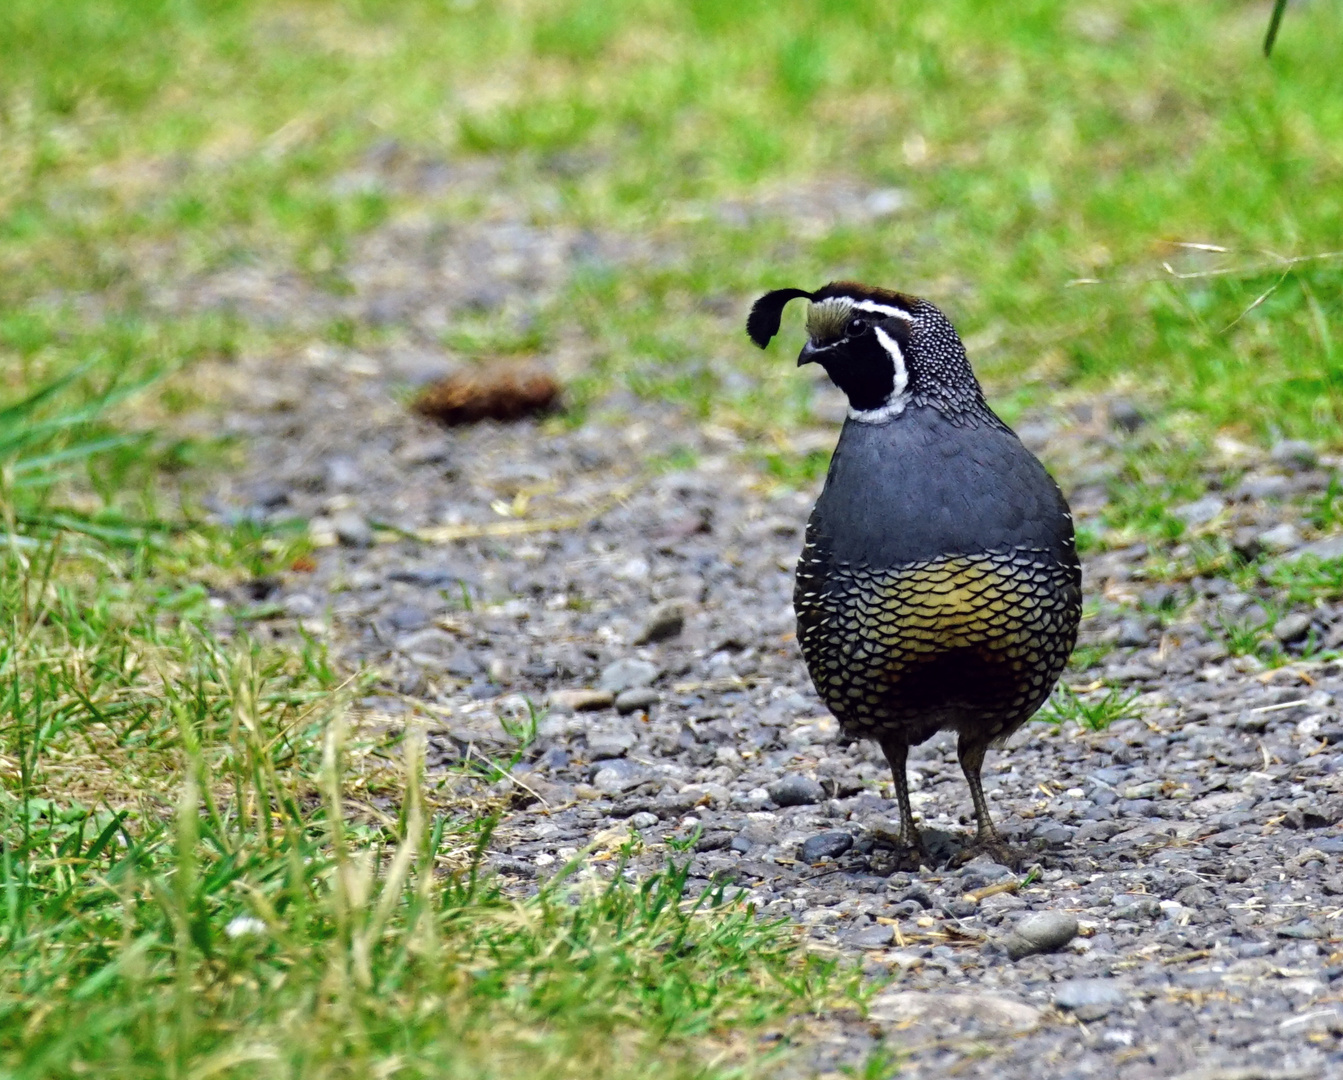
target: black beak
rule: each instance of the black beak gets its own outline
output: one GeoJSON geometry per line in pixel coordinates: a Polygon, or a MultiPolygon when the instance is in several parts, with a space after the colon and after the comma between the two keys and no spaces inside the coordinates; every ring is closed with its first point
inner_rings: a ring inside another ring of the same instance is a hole
{"type": "Polygon", "coordinates": [[[797,366],[800,367],[806,364],[818,361],[818,355],[822,350],[814,346],[809,339],[802,349],[798,357],[797,366]]]}

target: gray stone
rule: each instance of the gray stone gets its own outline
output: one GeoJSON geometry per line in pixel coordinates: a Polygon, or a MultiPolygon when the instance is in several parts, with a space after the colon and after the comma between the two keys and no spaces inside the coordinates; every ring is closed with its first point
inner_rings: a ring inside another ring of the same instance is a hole
{"type": "Polygon", "coordinates": [[[837,830],[825,832],[809,838],[800,846],[800,860],[808,864],[835,858],[847,852],[853,845],[853,836],[846,832],[837,830]]]}
{"type": "Polygon", "coordinates": [[[451,653],[443,662],[441,666],[443,671],[448,674],[460,678],[471,678],[481,673],[482,669],[480,664],[470,652],[464,649],[458,649],[451,653]]]}
{"type": "Polygon", "coordinates": [[[930,909],[933,905],[932,897],[926,886],[922,882],[917,882],[897,896],[897,902],[910,901],[916,902],[922,909],[930,909]]]}
{"type": "Polygon", "coordinates": [[[1026,910],[1028,906],[1026,901],[1019,896],[1004,892],[985,897],[977,906],[978,912],[983,919],[991,925],[997,925],[1007,913],[1026,910]]]}
{"type": "Polygon", "coordinates": [[[1032,834],[1033,838],[1043,842],[1050,848],[1060,847],[1070,842],[1076,830],[1071,827],[1052,821],[1046,821],[1035,828],[1032,834]]]}
{"type": "Polygon", "coordinates": [[[413,439],[397,449],[395,456],[398,463],[411,467],[428,464],[435,464],[449,461],[452,456],[451,447],[447,440],[440,436],[427,438],[413,439]]]}
{"type": "Polygon", "coordinates": [[[929,1025],[946,1028],[963,1038],[968,1025],[1017,1033],[1025,1033],[1039,1026],[1043,1018],[1042,1011],[1020,1000],[1003,995],[979,991],[972,993],[939,993],[916,990],[888,989],[875,996],[869,1004],[869,1016],[873,1021],[898,1025],[900,1029],[915,1025],[929,1025]]]}
{"type": "Polygon", "coordinates": [[[287,615],[296,618],[309,618],[317,614],[319,609],[316,601],[308,595],[303,593],[296,593],[285,598],[281,603],[287,615]]]}
{"type": "Polygon", "coordinates": [[[417,662],[429,666],[440,667],[442,659],[460,650],[461,647],[454,636],[435,626],[399,635],[396,647],[417,662]]]}
{"type": "Polygon", "coordinates": [[[460,573],[441,567],[403,567],[393,570],[387,575],[389,580],[412,585],[422,588],[442,589],[451,586],[455,591],[466,583],[467,579],[460,573]]]}
{"type": "Polygon", "coordinates": [[[1056,951],[1069,943],[1080,932],[1076,917],[1066,912],[1048,911],[1028,916],[1020,921],[1003,942],[1010,958],[1016,960],[1039,953],[1056,951]]]}
{"type": "Polygon", "coordinates": [[[660,701],[660,694],[650,687],[637,687],[622,692],[616,696],[614,703],[617,712],[623,715],[646,709],[660,701]]]}
{"type": "Polygon", "coordinates": [[[1214,519],[1225,509],[1226,503],[1221,498],[1211,495],[1207,495],[1195,501],[1173,508],[1171,512],[1173,516],[1183,521],[1190,526],[1197,526],[1209,523],[1214,519]]]}
{"type": "Polygon", "coordinates": [[[252,489],[251,495],[253,502],[263,509],[272,510],[289,503],[290,499],[289,489],[286,485],[275,482],[263,482],[252,489]]]}
{"type": "Polygon", "coordinates": [[[729,848],[734,838],[733,834],[726,830],[717,830],[702,834],[695,844],[695,852],[719,851],[729,848]]]}
{"type": "Polygon", "coordinates": [[[846,939],[847,943],[859,948],[875,949],[884,948],[892,944],[894,927],[888,925],[874,924],[851,933],[846,939]]]}
{"type": "Polygon", "coordinates": [[[782,807],[812,804],[820,802],[825,798],[825,791],[819,782],[800,774],[789,774],[767,787],[769,797],[778,805],[782,807]]]}
{"type": "Polygon", "coordinates": [[[1253,603],[1252,597],[1242,592],[1231,591],[1216,598],[1215,607],[1218,615],[1222,618],[1233,619],[1253,603]]]}
{"type": "Polygon", "coordinates": [[[629,822],[632,827],[641,831],[650,829],[656,826],[660,820],[657,815],[648,811],[641,811],[629,817],[629,822]]]}
{"type": "Polygon", "coordinates": [[[1235,488],[1233,493],[1237,499],[1281,499],[1290,494],[1292,485],[1287,477],[1280,475],[1263,475],[1259,476],[1246,476],[1235,488]]]}
{"type": "Polygon", "coordinates": [[[1270,553],[1278,553],[1292,550],[1297,548],[1304,542],[1299,530],[1293,523],[1283,522],[1258,534],[1256,539],[1259,547],[1270,553]]]}
{"type": "Polygon", "coordinates": [[[685,616],[685,607],[683,601],[671,600],[657,604],[649,611],[633,641],[636,646],[660,642],[679,636],[684,628],[685,616]]]}
{"type": "Polygon", "coordinates": [[[1318,455],[1312,444],[1303,440],[1282,440],[1275,445],[1270,452],[1271,459],[1277,464],[1308,468],[1313,467],[1318,461],[1318,455]]]}
{"type": "Polygon", "coordinates": [[[1149,626],[1146,620],[1135,618],[1123,619],[1119,626],[1116,644],[1121,647],[1134,647],[1146,645],[1151,637],[1149,626]]]}
{"type": "Polygon", "coordinates": [[[1162,914],[1159,901],[1156,897],[1144,895],[1121,895],[1113,897],[1110,918],[1134,921],[1151,921],[1159,918],[1162,914]]]}
{"type": "Polygon", "coordinates": [[[650,661],[629,657],[614,662],[602,670],[598,685],[600,689],[617,695],[627,690],[650,686],[661,674],[660,669],[650,661]]]}
{"type": "Polygon", "coordinates": [[[588,752],[593,761],[622,757],[636,744],[637,739],[632,731],[618,730],[606,730],[590,731],[587,736],[588,752]]]}
{"type": "Polygon", "coordinates": [[[1146,422],[1146,418],[1136,405],[1124,399],[1116,399],[1109,404],[1109,419],[1112,424],[1122,430],[1131,434],[1136,431],[1146,422]]]}
{"type": "Polygon", "coordinates": [[[1293,562],[1305,557],[1310,557],[1325,561],[1331,561],[1343,559],[1343,535],[1336,535],[1308,543],[1283,556],[1283,561],[1293,562]]]}
{"type": "Polygon", "coordinates": [[[604,793],[613,794],[625,791],[642,783],[647,777],[647,770],[637,763],[624,759],[615,759],[601,762],[599,767],[594,770],[591,781],[593,787],[604,793]]]}
{"type": "Polygon", "coordinates": [[[332,531],[343,546],[365,548],[373,544],[373,534],[371,528],[362,516],[352,511],[341,511],[330,518],[332,531]]]}
{"type": "Polygon", "coordinates": [[[911,197],[908,191],[898,188],[882,188],[870,192],[863,200],[863,209],[867,215],[873,218],[883,218],[896,214],[910,205],[911,197]]]}
{"type": "Polygon", "coordinates": [[[1060,984],[1055,990],[1054,1003],[1058,1008],[1072,1012],[1079,1019],[1087,1021],[1101,1019],[1126,1003],[1127,995],[1122,987],[1114,979],[1098,978],[1070,979],[1060,984]]]}
{"type": "Polygon", "coordinates": [[[610,691],[588,688],[555,690],[549,696],[549,703],[552,711],[559,713],[569,713],[581,711],[589,711],[607,708],[614,704],[614,695],[610,691]]]}
{"type": "Polygon", "coordinates": [[[406,632],[420,630],[428,626],[430,620],[428,614],[418,606],[412,605],[399,605],[388,612],[386,617],[388,622],[394,630],[406,632]]]}
{"type": "Polygon", "coordinates": [[[328,460],[325,471],[327,488],[334,490],[348,490],[358,487],[362,479],[362,474],[357,464],[351,457],[337,456],[328,460]]]}
{"type": "Polygon", "coordinates": [[[1311,617],[1301,612],[1295,612],[1287,615],[1277,621],[1273,627],[1273,636],[1285,644],[1298,641],[1306,637],[1310,629],[1311,617]]]}

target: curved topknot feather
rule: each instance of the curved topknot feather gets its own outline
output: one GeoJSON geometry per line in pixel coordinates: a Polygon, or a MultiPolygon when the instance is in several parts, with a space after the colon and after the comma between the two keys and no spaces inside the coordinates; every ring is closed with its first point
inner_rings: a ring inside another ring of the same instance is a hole
{"type": "Polygon", "coordinates": [[[751,340],[762,349],[766,347],[774,335],[778,333],[781,322],[782,312],[787,303],[794,299],[804,298],[810,300],[814,298],[815,293],[795,288],[785,288],[772,291],[759,298],[754,304],[748,317],[746,329],[751,340]]]}

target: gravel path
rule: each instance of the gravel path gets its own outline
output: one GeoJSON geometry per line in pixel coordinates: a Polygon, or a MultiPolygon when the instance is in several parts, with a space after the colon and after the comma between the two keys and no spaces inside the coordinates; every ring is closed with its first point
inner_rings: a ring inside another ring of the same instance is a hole
{"type": "MultiPolygon", "coordinates": [[[[218,604],[266,604],[252,631],[291,639],[300,625],[325,637],[342,663],[375,665],[383,674],[376,695],[361,703],[370,716],[406,717],[417,700],[431,705],[431,766],[448,769],[471,755],[507,754],[514,744],[505,729],[534,703],[549,705],[525,761],[493,792],[512,801],[489,858],[521,890],[591,843],[609,851],[636,830],[646,843],[635,870],[661,866],[671,840],[689,840],[693,888],[732,880],[767,914],[792,917],[817,948],[859,956],[870,970],[899,974],[865,1020],[834,1018],[820,1026],[805,1067],[822,1074],[859,1061],[883,1036],[905,1056],[901,1076],[1283,1078],[1343,1074],[1343,923],[1343,780],[1336,774],[1343,664],[1289,658],[1314,642],[1343,640],[1343,614],[1325,605],[1287,612],[1272,628],[1290,660],[1276,670],[1227,652],[1222,625],[1253,626],[1277,612],[1271,588],[1240,594],[1222,577],[1152,585],[1143,575],[1175,552],[1134,546],[1087,559],[1083,643],[1113,647],[1093,670],[1068,673],[1074,687],[1102,678],[1134,694],[1138,715],[1100,731],[1033,722],[986,762],[985,786],[1001,830],[1034,851],[1041,870],[1027,887],[993,890],[1010,872],[980,857],[957,870],[898,871],[871,832],[896,827],[888,771],[874,744],[846,743],[810,688],[793,640],[792,571],[814,491],[791,491],[743,464],[739,439],[665,408],[614,397],[610,421],[544,434],[532,424],[442,432],[406,413],[395,388],[451,367],[446,358],[414,340],[370,356],[322,345],[285,364],[250,359],[213,371],[230,403],[223,427],[250,439],[252,463],[209,496],[219,517],[305,518],[320,547],[312,570],[245,584],[218,604]],[[1058,952],[1021,955],[1023,936],[1069,938],[1058,952]]],[[[1288,556],[1310,542],[1298,497],[1327,484],[1333,466],[1289,445],[1268,456],[1233,447],[1239,485],[1179,509],[1194,528],[1288,556]]],[[[1116,450],[1140,420],[1124,402],[1087,402],[1059,420],[1021,424],[1022,436],[1060,469],[1083,524],[1100,513],[1116,450]]],[[[956,855],[972,830],[970,801],[948,736],[911,752],[913,800],[937,861],[956,855]]],[[[592,248],[577,242],[548,246],[522,285],[513,262],[432,296],[437,308],[534,291],[592,248]]],[[[505,222],[462,235],[475,252],[541,241],[505,222]]],[[[409,315],[427,294],[382,289],[378,303],[409,315]]],[[[831,445],[833,425],[795,435],[800,448],[831,445]]],[[[836,418],[842,403],[818,384],[817,414],[836,418]]],[[[446,265],[455,257],[450,236],[434,256],[446,265]]]]}

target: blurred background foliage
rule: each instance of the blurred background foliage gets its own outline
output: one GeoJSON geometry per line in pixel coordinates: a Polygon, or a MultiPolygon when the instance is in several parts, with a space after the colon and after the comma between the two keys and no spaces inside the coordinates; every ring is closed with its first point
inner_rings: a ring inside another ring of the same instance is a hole
{"type": "MultiPolygon", "coordinates": [[[[447,162],[487,156],[507,162],[508,183],[541,224],[561,221],[655,241],[665,255],[648,265],[576,279],[556,322],[577,321],[592,344],[593,393],[615,380],[759,427],[799,418],[778,360],[752,356],[736,326],[752,292],[852,275],[926,293],[951,311],[1008,413],[1052,387],[1122,385],[1193,423],[1269,439],[1279,432],[1339,441],[1339,289],[1343,271],[1343,113],[1335,46],[1343,35],[1343,6],[1321,0],[1291,10],[1270,62],[1259,53],[1272,4],[1231,0],[1193,5],[1163,0],[894,3],[673,0],[418,0],[264,4],[238,0],[76,1],[9,0],[0,18],[0,351],[10,388],[65,352],[89,349],[72,325],[149,324],[168,358],[237,347],[239,330],[157,312],[144,302],[146,257],[183,273],[247,258],[283,260],[337,290],[352,238],[407,209],[408,194],[333,181],[386,139],[447,162]],[[790,217],[726,212],[734,203],[790,193],[802,202],[840,181],[895,195],[882,213],[838,213],[825,228],[800,231],[790,217]]],[[[470,213],[446,194],[440,214],[470,213]]],[[[545,349],[544,332],[521,346],[545,349]]]]}

